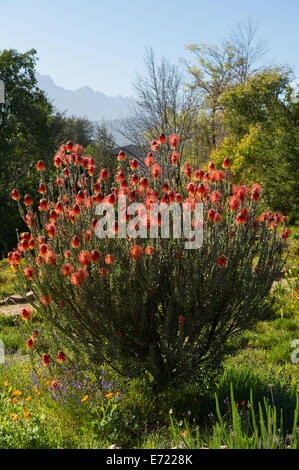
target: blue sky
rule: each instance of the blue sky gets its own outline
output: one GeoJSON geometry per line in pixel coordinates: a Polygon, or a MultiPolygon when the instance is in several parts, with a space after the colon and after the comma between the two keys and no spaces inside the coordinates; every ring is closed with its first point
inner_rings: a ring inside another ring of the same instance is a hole
{"type": "Polygon", "coordinates": [[[180,57],[188,57],[185,47],[186,44],[203,42],[216,43],[225,37],[236,23],[244,21],[249,17],[259,22],[258,38],[268,41],[269,51],[267,61],[294,66],[297,77],[299,76],[299,0],[137,0],[0,0],[0,49],[11,48],[23,51],[33,48],[37,49],[39,60],[37,69],[40,73],[51,75],[57,84],[66,88],[74,89],[87,85],[110,96],[122,95],[133,95],[131,84],[136,75],[136,71],[142,72],[145,47],[152,46],[157,55],[165,55],[171,62],[177,62],[180,57]]]}

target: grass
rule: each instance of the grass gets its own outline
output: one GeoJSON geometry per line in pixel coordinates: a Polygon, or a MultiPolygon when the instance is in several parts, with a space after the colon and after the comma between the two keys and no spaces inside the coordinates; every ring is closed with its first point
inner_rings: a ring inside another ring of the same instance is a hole
{"type": "MultiPolygon", "coordinates": [[[[0,339],[5,342],[7,363],[0,366],[0,448],[106,448],[113,444],[117,444],[124,448],[149,448],[153,449],[170,448],[298,448],[298,421],[299,365],[291,362],[291,354],[295,352],[290,343],[299,337],[298,284],[298,266],[295,259],[298,254],[298,238],[296,233],[292,236],[286,276],[272,288],[275,298],[272,319],[257,324],[255,328],[234,339],[233,345],[237,350],[225,361],[223,373],[217,385],[216,395],[208,396],[194,384],[186,390],[172,390],[162,393],[154,393],[147,377],[141,380],[119,377],[105,366],[96,377],[73,366],[56,369],[46,368],[39,363],[31,364],[25,348],[25,344],[14,317],[0,316],[0,339]],[[58,380],[59,388],[54,388],[52,380],[58,380]]],[[[11,274],[4,259],[0,264],[0,297],[14,293],[11,274]]],[[[42,320],[36,316],[36,328],[42,320]]]]}

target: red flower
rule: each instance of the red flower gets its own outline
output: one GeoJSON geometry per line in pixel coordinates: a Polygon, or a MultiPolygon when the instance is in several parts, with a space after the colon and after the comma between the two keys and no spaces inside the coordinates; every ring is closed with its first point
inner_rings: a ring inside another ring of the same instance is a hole
{"type": "Polygon", "coordinates": [[[80,240],[78,236],[74,236],[72,242],[72,244],[74,248],[78,248],[80,245],[80,240]]]}
{"type": "Polygon", "coordinates": [[[157,141],[155,140],[154,139],[151,143],[151,147],[154,151],[158,151],[160,148],[160,146],[159,146],[157,141]]]}
{"type": "Polygon", "coordinates": [[[41,160],[39,160],[36,166],[38,171],[44,171],[45,169],[45,165],[43,161],[41,160]]]}
{"type": "Polygon", "coordinates": [[[240,205],[241,203],[241,199],[237,196],[236,195],[228,198],[228,203],[231,209],[231,210],[235,211],[240,205]]]}
{"type": "Polygon", "coordinates": [[[126,156],[124,151],[122,150],[121,150],[118,155],[118,160],[125,160],[126,156]]]}
{"type": "Polygon", "coordinates": [[[24,199],[24,203],[27,207],[28,206],[32,205],[33,201],[30,195],[26,194],[28,195],[25,195],[24,199]]]}
{"type": "Polygon", "coordinates": [[[178,320],[180,323],[184,323],[186,319],[184,316],[180,315],[178,318],[178,320]]]}
{"type": "Polygon", "coordinates": [[[54,252],[52,251],[50,251],[45,258],[46,262],[46,263],[50,264],[54,266],[56,265],[56,256],[54,252]]]}
{"type": "Polygon", "coordinates": [[[53,300],[51,296],[47,294],[46,294],[42,296],[40,300],[41,300],[41,302],[44,306],[48,306],[53,300]]]}
{"type": "Polygon", "coordinates": [[[147,167],[151,167],[155,162],[153,156],[153,155],[150,151],[150,154],[149,152],[145,160],[145,164],[147,167]]]}
{"type": "Polygon", "coordinates": [[[51,360],[51,359],[50,355],[47,354],[43,354],[42,356],[42,360],[44,365],[47,366],[50,364],[51,360]]]}
{"type": "Polygon", "coordinates": [[[105,257],[105,264],[109,265],[113,264],[113,263],[115,260],[115,256],[112,254],[107,254],[105,257]]]}
{"type": "Polygon", "coordinates": [[[176,166],[177,163],[180,159],[180,155],[177,151],[173,151],[172,153],[171,160],[173,166],[176,166]]]}
{"type": "Polygon", "coordinates": [[[142,177],[140,181],[140,186],[144,188],[148,187],[148,181],[146,177],[142,177]]]}
{"type": "Polygon", "coordinates": [[[151,173],[156,180],[161,174],[162,173],[162,169],[159,165],[155,164],[151,167],[151,173]]]}
{"type": "Polygon", "coordinates": [[[154,248],[151,246],[147,246],[145,249],[145,254],[149,256],[153,255],[154,251],[154,248]]]}
{"type": "Polygon", "coordinates": [[[185,162],[183,171],[184,171],[185,174],[187,178],[191,178],[191,177],[193,170],[192,166],[187,162],[185,162]]]}
{"type": "Polygon", "coordinates": [[[129,161],[130,166],[133,171],[136,170],[137,170],[138,166],[138,163],[136,159],[132,159],[134,160],[129,161]]]}
{"type": "Polygon", "coordinates": [[[89,264],[91,257],[90,252],[86,250],[83,250],[79,253],[78,258],[78,259],[81,265],[85,267],[89,264]]]}
{"type": "Polygon", "coordinates": [[[143,252],[143,250],[141,246],[137,244],[134,244],[130,249],[130,253],[134,260],[138,260],[137,259],[142,256],[143,252]]]}
{"type": "Polygon", "coordinates": [[[94,262],[98,262],[100,259],[100,254],[98,250],[93,250],[91,254],[91,260],[94,262]]]}
{"type": "Polygon", "coordinates": [[[57,356],[57,360],[60,362],[64,362],[66,360],[66,356],[64,352],[63,351],[59,351],[57,356]]]}
{"type": "Polygon", "coordinates": [[[109,173],[107,169],[103,169],[100,174],[100,176],[105,182],[109,177],[109,173]]]}
{"type": "Polygon", "coordinates": [[[215,206],[220,199],[221,201],[222,195],[219,191],[213,191],[210,196],[210,200],[215,206]]]}
{"type": "Polygon", "coordinates": [[[228,157],[226,157],[223,161],[223,166],[222,164],[223,168],[227,169],[228,167],[229,169],[230,163],[230,161],[228,157]]]}
{"type": "Polygon", "coordinates": [[[33,280],[34,269],[33,268],[31,265],[29,265],[25,268],[24,268],[23,272],[26,277],[28,277],[29,280],[33,280]]]}
{"type": "Polygon", "coordinates": [[[70,152],[72,150],[73,146],[72,142],[71,141],[67,141],[66,146],[67,153],[68,152],[70,152]]]}
{"type": "Polygon", "coordinates": [[[252,185],[251,192],[251,197],[253,201],[259,201],[262,190],[262,187],[257,183],[256,183],[252,185]]]}
{"type": "Polygon", "coordinates": [[[158,142],[161,144],[165,144],[166,142],[166,137],[164,133],[161,133],[158,139],[158,142]]]}
{"type": "Polygon", "coordinates": [[[59,216],[58,215],[56,211],[55,210],[51,210],[50,213],[50,220],[53,222],[57,220],[59,216]]]}
{"type": "Polygon", "coordinates": [[[42,244],[40,247],[40,252],[41,256],[46,256],[48,252],[49,248],[50,247],[46,244],[42,244]]]}
{"type": "Polygon", "coordinates": [[[235,236],[235,232],[233,231],[229,231],[229,235],[231,238],[235,236]]]}
{"type": "Polygon", "coordinates": [[[241,186],[237,185],[234,185],[232,189],[233,194],[239,197],[242,202],[248,194],[248,187],[245,185],[241,186]]]}
{"type": "Polygon", "coordinates": [[[221,182],[222,181],[225,179],[225,173],[221,170],[216,170],[212,172],[210,177],[211,181],[221,182]]]}
{"type": "Polygon", "coordinates": [[[225,255],[221,255],[218,260],[217,264],[222,267],[227,265],[227,257],[225,255]]]}
{"type": "Polygon", "coordinates": [[[109,269],[105,268],[100,268],[99,270],[99,274],[103,276],[107,275],[111,274],[110,273],[109,269]]]}
{"type": "Polygon", "coordinates": [[[180,142],[180,138],[178,134],[174,134],[170,136],[169,141],[170,144],[173,149],[176,149],[180,142]]]}
{"type": "Polygon", "coordinates": [[[27,349],[29,350],[33,348],[34,344],[34,340],[32,338],[28,338],[26,344],[27,342],[27,349]]]}
{"type": "Polygon", "coordinates": [[[246,223],[250,215],[250,212],[248,208],[244,207],[245,208],[241,208],[241,210],[236,219],[236,223],[239,224],[241,224],[246,223]]]}
{"type": "Polygon", "coordinates": [[[74,267],[69,263],[65,263],[67,264],[62,265],[61,270],[62,274],[68,277],[74,272],[74,267]]]}
{"type": "Polygon", "coordinates": [[[87,271],[83,269],[79,269],[79,270],[71,275],[71,283],[76,286],[80,287],[83,282],[88,276],[88,275],[87,271]]]}
{"type": "Polygon", "coordinates": [[[202,170],[196,170],[194,174],[194,178],[196,181],[201,180],[203,179],[204,175],[204,171],[202,170]]]}
{"type": "Polygon", "coordinates": [[[38,190],[40,194],[45,194],[47,190],[46,191],[46,187],[45,184],[41,183],[40,182],[39,188],[38,190]]]}
{"type": "Polygon", "coordinates": [[[21,310],[21,315],[24,320],[30,320],[31,318],[31,309],[27,307],[26,307],[21,310]]]}
{"type": "Polygon", "coordinates": [[[208,167],[208,170],[211,171],[215,170],[215,164],[212,162],[211,162],[208,167]]]}
{"type": "Polygon", "coordinates": [[[286,239],[289,238],[291,234],[291,232],[289,228],[285,228],[283,232],[281,233],[281,237],[284,241],[288,240],[286,239]]]}
{"type": "Polygon", "coordinates": [[[216,211],[214,209],[210,209],[208,212],[208,217],[210,221],[214,221],[216,215],[216,211]]]}
{"type": "Polygon", "coordinates": [[[17,189],[13,189],[11,195],[12,193],[12,199],[17,200],[19,200],[20,196],[18,191],[17,189]]]}
{"type": "Polygon", "coordinates": [[[61,160],[60,156],[55,156],[54,159],[54,164],[57,168],[61,166],[62,162],[62,158],[61,160]]]}
{"type": "Polygon", "coordinates": [[[112,193],[108,195],[106,199],[107,203],[112,204],[110,205],[114,205],[116,201],[116,198],[114,194],[112,193]]]}
{"type": "Polygon", "coordinates": [[[39,205],[39,209],[40,211],[44,211],[48,210],[48,203],[46,199],[41,199],[39,205]]]}

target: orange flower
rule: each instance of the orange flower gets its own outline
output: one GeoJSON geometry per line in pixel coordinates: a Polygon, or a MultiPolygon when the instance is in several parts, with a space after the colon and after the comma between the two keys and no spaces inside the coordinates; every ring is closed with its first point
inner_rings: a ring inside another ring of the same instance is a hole
{"type": "Polygon", "coordinates": [[[78,259],[81,265],[85,267],[88,265],[91,259],[91,257],[90,252],[86,250],[82,250],[78,256],[78,259]]]}
{"type": "Polygon", "coordinates": [[[173,149],[176,149],[177,145],[178,146],[180,142],[180,138],[178,134],[174,134],[170,136],[169,141],[170,144],[173,149]]]}
{"type": "Polygon", "coordinates": [[[61,269],[61,273],[66,276],[68,277],[74,272],[74,268],[72,264],[68,263],[67,263],[63,265],[62,265],[61,269]]]}
{"type": "Polygon", "coordinates": [[[100,268],[99,270],[99,274],[103,276],[107,275],[111,274],[110,273],[109,269],[105,268],[100,268]]]}
{"type": "Polygon", "coordinates": [[[115,256],[112,254],[107,254],[105,258],[105,264],[110,265],[115,261],[115,256]]]}
{"type": "Polygon", "coordinates": [[[31,318],[31,309],[27,307],[26,307],[21,310],[21,315],[24,320],[30,320],[31,318]]]}
{"type": "Polygon", "coordinates": [[[27,206],[31,206],[33,203],[33,201],[30,195],[26,194],[28,195],[25,195],[24,200],[24,204],[27,206]]]}
{"type": "Polygon", "coordinates": [[[40,300],[43,305],[48,306],[53,300],[53,299],[50,295],[46,294],[47,295],[43,295],[40,300]]]}
{"type": "Polygon", "coordinates": [[[27,339],[27,349],[29,350],[33,348],[34,344],[34,340],[32,338],[28,338],[30,339],[27,339]]]}
{"type": "Polygon", "coordinates": [[[154,248],[151,246],[147,246],[145,250],[145,254],[149,256],[153,255],[154,251],[154,248]]]}
{"type": "Polygon", "coordinates": [[[133,259],[136,260],[142,256],[143,252],[143,250],[141,246],[137,244],[134,244],[130,249],[130,253],[133,259]]]}
{"type": "Polygon", "coordinates": [[[230,161],[228,157],[227,156],[223,161],[223,168],[227,169],[228,167],[229,169],[230,161]]]}
{"type": "Polygon", "coordinates": [[[79,269],[79,270],[71,275],[71,283],[76,286],[80,287],[83,282],[88,275],[87,271],[83,269],[79,269]]]}
{"type": "Polygon", "coordinates": [[[17,189],[13,189],[11,195],[12,193],[12,199],[17,200],[19,200],[20,196],[18,191],[17,189]]]}
{"type": "Polygon", "coordinates": [[[59,351],[57,356],[57,360],[60,362],[64,362],[66,360],[66,356],[64,352],[63,351],[59,351]]]}
{"type": "Polygon", "coordinates": [[[51,360],[51,359],[50,355],[47,354],[43,354],[42,356],[42,360],[44,365],[47,366],[50,364],[51,360]]]}
{"type": "Polygon", "coordinates": [[[25,419],[28,419],[30,415],[30,410],[26,411],[25,410],[24,415],[25,419]]]}
{"type": "Polygon", "coordinates": [[[80,245],[80,240],[78,236],[74,236],[72,242],[72,244],[74,248],[78,248],[80,245]]]}

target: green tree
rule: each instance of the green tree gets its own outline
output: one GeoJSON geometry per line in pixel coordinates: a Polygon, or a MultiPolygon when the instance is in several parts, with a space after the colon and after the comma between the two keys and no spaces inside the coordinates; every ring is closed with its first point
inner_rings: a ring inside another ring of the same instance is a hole
{"type": "Polygon", "coordinates": [[[221,97],[221,103],[224,108],[223,119],[228,135],[212,154],[212,158],[221,163],[224,157],[232,158],[232,172],[237,181],[246,180],[251,184],[257,180],[264,186],[264,202],[274,210],[281,210],[294,217],[297,211],[298,191],[298,164],[299,150],[298,146],[299,126],[299,104],[291,99],[291,89],[290,84],[292,75],[289,69],[276,68],[266,69],[248,79],[246,83],[242,83],[229,87],[221,97]]]}
{"type": "Polygon", "coordinates": [[[17,215],[17,211],[10,198],[10,192],[16,184],[22,191],[28,191],[33,185],[35,177],[30,175],[30,171],[38,159],[48,161],[54,152],[54,146],[50,149],[51,135],[51,120],[52,106],[48,101],[42,91],[38,89],[35,75],[36,51],[33,49],[21,54],[15,50],[6,50],[0,51],[0,77],[5,85],[5,102],[0,105],[0,217],[1,221],[0,228],[0,254],[5,253],[15,242],[15,227],[21,228],[17,215]]]}

